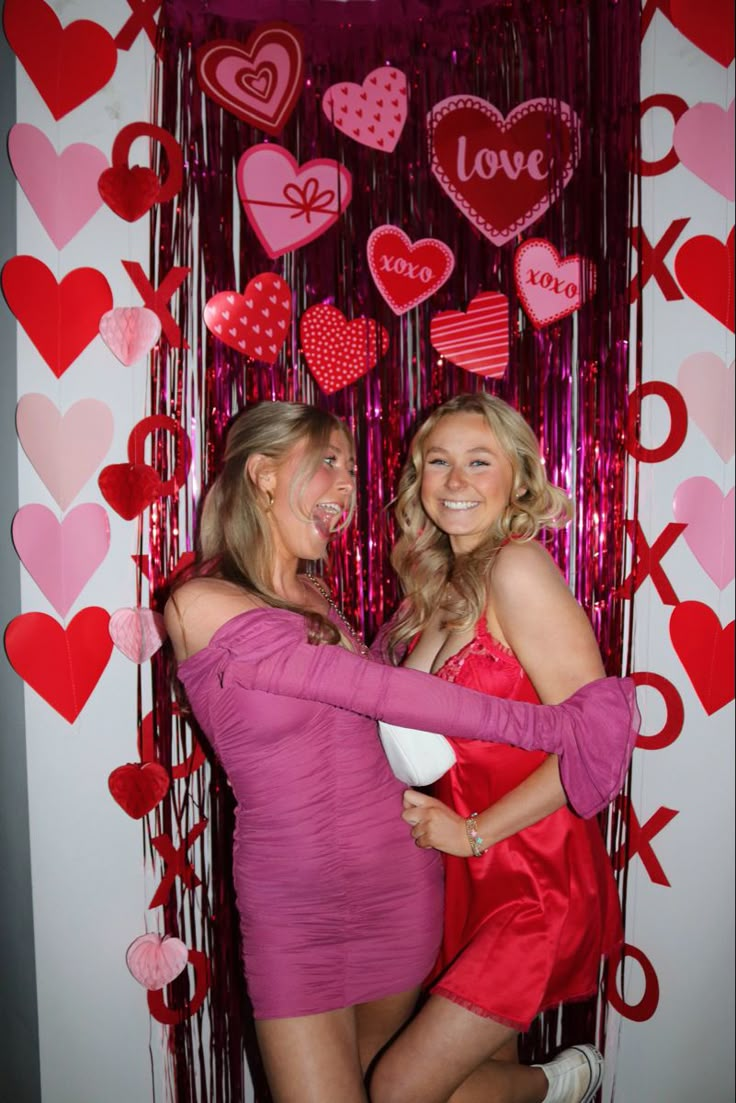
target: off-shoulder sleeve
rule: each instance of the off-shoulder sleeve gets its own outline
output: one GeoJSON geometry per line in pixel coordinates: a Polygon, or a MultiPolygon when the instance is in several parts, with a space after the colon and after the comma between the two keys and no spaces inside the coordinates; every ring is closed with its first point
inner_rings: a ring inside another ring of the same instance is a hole
{"type": "Polygon", "coordinates": [[[622,787],[638,732],[639,718],[632,680],[607,677],[588,684],[559,705],[540,705],[505,700],[461,687],[420,671],[386,665],[363,658],[336,645],[313,645],[306,642],[303,617],[283,610],[254,610],[239,619],[244,622],[235,640],[222,642],[228,653],[223,669],[223,685],[231,681],[245,688],[323,703],[398,725],[440,732],[447,736],[512,744],[525,750],[541,750],[559,755],[561,780],[570,804],[585,819],[602,810],[622,787]]]}

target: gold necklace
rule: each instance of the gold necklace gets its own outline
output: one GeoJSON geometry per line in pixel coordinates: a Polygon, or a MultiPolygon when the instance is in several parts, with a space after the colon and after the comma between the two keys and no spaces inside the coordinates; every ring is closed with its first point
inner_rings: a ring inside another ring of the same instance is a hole
{"type": "Polygon", "coordinates": [[[307,572],[306,576],[315,588],[326,601],[331,610],[332,610],[345,628],[348,637],[353,643],[356,649],[361,655],[366,656],[369,654],[369,650],[350,623],[344,615],[329,591],[315,575],[307,572]]]}

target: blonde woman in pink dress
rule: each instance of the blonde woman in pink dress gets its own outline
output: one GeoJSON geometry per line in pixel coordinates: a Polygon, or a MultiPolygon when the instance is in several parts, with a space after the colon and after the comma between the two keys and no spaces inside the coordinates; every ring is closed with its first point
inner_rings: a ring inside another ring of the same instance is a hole
{"type": "Polygon", "coordinates": [[[274,1103],[367,1103],[364,1074],[371,1060],[410,1016],[421,984],[436,957],[441,935],[442,875],[439,853],[413,845],[401,817],[404,786],[390,771],[377,734],[376,719],[432,730],[433,725],[457,737],[491,738],[560,752],[563,777],[580,808],[599,807],[620,787],[633,744],[635,712],[630,684],[611,678],[557,710],[511,704],[453,686],[419,672],[392,668],[370,659],[319,580],[303,572],[303,563],[323,559],[332,535],[351,515],[354,493],[353,447],[348,432],[336,418],[315,408],[291,403],[264,403],[245,410],[229,428],[223,467],[204,501],[196,572],[176,587],[165,608],[166,623],[190,706],[225,770],[237,803],[232,867],[241,927],[243,964],[265,1068],[274,1103]]]}

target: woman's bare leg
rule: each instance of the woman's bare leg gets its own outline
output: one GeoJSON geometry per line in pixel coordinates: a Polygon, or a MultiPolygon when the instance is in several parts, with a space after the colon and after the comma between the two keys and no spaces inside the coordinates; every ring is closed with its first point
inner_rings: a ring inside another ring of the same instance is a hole
{"type": "Polygon", "coordinates": [[[416,989],[369,1003],[359,1005],[355,1007],[359,1053],[362,1067],[364,1072],[376,1056],[409,1019],[416,1005],[420,989],[416,989]]]}
{"type": "Polygon", "coordinates": [[[367,1103],[358,1049],[355,1010],[348,1008],[314,1015],[256,1021],[256,1031],[265,1071],[274,1103],[367,1103]]]}
{"type": "Polygon", "coordinates": [[[370,1081],[371,1103],[457,1103],[502,1103],[542,1103],[547,1092],[548,1083],[542,1070],[519,1065],[515,1060],[489,1060],[502,1052],[513,1059],[516,1032],[496,1021],[479,1016],[442,997],[432,996],[413,1020],[377,1062],[370,1081]]]}

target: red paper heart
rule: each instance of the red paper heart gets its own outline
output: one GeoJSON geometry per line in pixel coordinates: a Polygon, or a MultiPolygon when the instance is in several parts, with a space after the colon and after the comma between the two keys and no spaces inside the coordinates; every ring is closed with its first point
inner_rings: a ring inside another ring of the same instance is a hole
{"type": "Polygon", "coordinates": [[[706,4],[696,3],[691,0],[670,0],[669,19],[676,28],[697,47],[724,67],[729,66],[734,57],[734,0],[708,0],[706,4]]]}
{"type": "Polygon", "coordinates": [[[16,55],[53,115],[57,120],[88,99],[108,83],[114,73],[117,62],[117,49],[113,38],[104,28],[88,20],[74,21],[64,29],[50,6],[42,0],[6,0],[4,11],[4,25],[7,38],[16,55]]]}
{"type": "Polygon", "coordinates": [[[370,270],[380,293],[394,312],[399,316],[428,298],[449,279],[454,266],[454,254],[443,242],[433,238],[422,239],[412,244],[408,236],[399,228],[386,224],[373,230],[367,241],[367,253],[370,270]]]}
{"type": "Polygon", "coordinates": [[[112,307],[112,292],[104,275],[93,268],[78,268],[68,273],[59,284],[47,266],[32,256],[21,255],[11,258],[2,270],[2,286],[10,308],[47,364],[58,378],[62,375],[98,333],[101,316],[112,307]]]}
{"type": "Polygon", "coordinates": [[[221,291],[207,301],[204,311],[204,321],[211,333],[225,344],[246,355],[269,364],[273,364],[287,335],[291,316],[291,290],[282,278],[273,273],[263,273],[251,278],[242,296],[233,291],[221,291]]]}
{"type": "Polygon", "coordinates": [[[435,105],[428,116],[432,171],[449,197],[478,229],[497,245],[503,244],[541,217],[569,181],[579,158],[580,145],[578,120],[571,108],[563,102],[547,99],[530,100],[515,107],[506,118],[491,103],[474,96],[460,95],[450,97],[435,105]]]}
{"type": "Polygon", "coordinates": [[[142,763],[131,763],[118,767],[109,775],[108,786],[111,794],[120,807],[133,819],[140,819],[154,809],[168,792],[170,781],[168,773],[163,766],[155,762],[142,763]]]}
{"type": "Polygon", "coordinates": [[[304,79],[303,41],[300,32],[285,22],[271,22],[258,25],[243,44],[236,41],[220,40],[209,42],[196,51],[197,80],[205,94],[239,118],[275,136],[281,132],[302,90],[304,79]]]}
{"type": "Polygon", "coordinates": [[[705,604],[694,601],[687,601],[675,606],[670,618],[669,629],[673,646],[707,714],[711,715],[734,699],[734,620],[723,628],[715,612],[705,604]]]}
{"type": "Polygon", "coordinates": [[[25,613],[14,618],[6,629],[5,646],[9,661],[19,676],[70,723],[74,722],[84,707],[107,665],[113,646],[108,630],[109,616],[104,609],[94,606],[80,610],[66,628],[45,613],[25,613]]]}
{"type": "Polygon", "coordinates": [[[310,370],[323,391],[329,394],[341,389],[360,378],[373,368],[381,356],[387,351],[389,340],[387,331],[371,319],[359,318],[349,322],[338,308],[325,304],[318,304],[305,311],[300,320],[300,336],[305,357],[310,370]]]}
{"type": "Polygon", "coordinates": [[[118,165],[106,169],[99,177],[98,188],[100,195],[105,203],[113,212],[126,221],[133,222],[144,215],[152,207],[159,197],[161,190],[160,180],[152,169],[139,166],[118,165]]]}
{"type": "Polygon", "coordinates": [[[120,463],[104,467],[98,477],[98,485],[103,496],[110,506],[125,520],[131,520],[139,514],[162,494],[162,482],[153,468],[146,464],[120,463]]]}
{"type": "Polygon", "coordinates": [[[735,327],[734,316],[734,229],[733,226],[725,244],[717,238],[707,235],[701,235],[690,239],[681,246],[675,257],[675,273],[681,288],[685,294],[733,332],[735,327]]]}
{"type": "Polygon", "coordinates": [[[508,299],[503,294],[496,292],[481,292],[472,299],[466,312],[458,311],[441,312],[433,316],[430,323],[430,339],[434,348],[453,363],[471,372],[492,377],[502,376],[508,364],[509,342],[508,299]]]}

